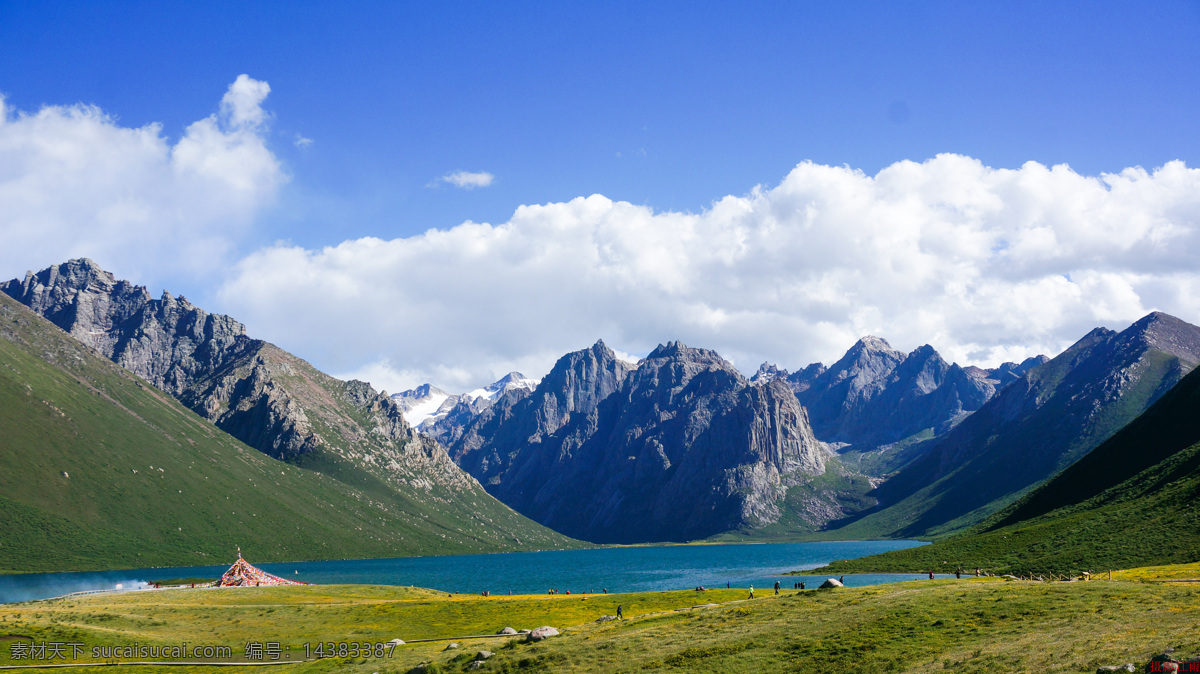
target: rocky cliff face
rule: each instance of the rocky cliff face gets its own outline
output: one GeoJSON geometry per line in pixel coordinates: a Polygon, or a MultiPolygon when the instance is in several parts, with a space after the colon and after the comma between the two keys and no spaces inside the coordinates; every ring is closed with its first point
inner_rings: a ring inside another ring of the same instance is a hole
{"type": "Polygon", "coordinates": [[[455,459],[507,504],[557,530],[593,541],[620,542],[696,539],[737,528],[761,526],[776,521],[788,487],[822,474],[827,454],[808,426],[806,413],[782,380],[753,385],[715,353],[674,342],[658,348],[632,370],[599,341],[593,348],[566,355],[530,395],[501,397],[450,450],[455,459]]]}
{"type": "Polygon", "coordinates": [[[894,349],[883,339],[869,336],[860,340],[837,362],[805,383],[796,396],[810,412],[815,432],[823,441],[867,448],[898,441],[927,429],[941,430],[982,405],[994,394],[997,382],[988,379],[982,371],[969,372],[956,365],[947,364],[931,346],[925,345],[906,355],[894,349]]]}
{"type": "MultiPolygon", "coordinates": [[[[868,336],[861,339],[840,359],[828,368],[816,362],[793,374],[767,363],[761,366],[751,381],[764,382],[780,379],[786,381],[808,411],[816,437],[844,452],[871,452],[923,434],[942,434],[987,402],[996,392],[1016,380],[1045,357],[1032,358],[1019,365],[1008,363],[990,370],[947,363],[931,346],[925,345],[908,354],[895,350],[884,339],[868,336]]],[[[874,468],[888,473],[889,461],[874,461],[874,468]]]]}
{"type": "Polygon", "coordinates": [[[449,446],[451,454],[458,464],[486,485],[498,485],[516,455],[525,444],[539,444],[557,431],[575,415],[588,415],[595,411],[600,402],[618,390],[632,368],[617,357],[601,340],[590,348],[567,354],[561,358],[533,391],[514,389],[505,392],[488,408],[477,415],[449,446]]]}
{"type": "Polygon", "coordinates": [[[210,314],[192,305],[183,296],[177,299],[164,292],[160,299],[153,299],[145,287],[118,280],[88,259],[78,259],[34,273],[27,273],[23,281],[13,280],[0,284],[0,290],[39,313],[83,343],[163,390],[178,396],[196,380],[212,374],[225,363],[245,355],[255,348],[255,341],[246,337],[244,326],[227,316],[210,314]]]}

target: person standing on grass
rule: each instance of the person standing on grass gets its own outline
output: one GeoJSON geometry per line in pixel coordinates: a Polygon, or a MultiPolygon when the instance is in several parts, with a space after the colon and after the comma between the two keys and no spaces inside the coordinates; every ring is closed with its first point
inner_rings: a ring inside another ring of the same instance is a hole
{"type": "Polygon", "coordinates": [[[750,585],[749,590],[749,594],[748,599],[753,599],[754,597],[754,590],[753,585],[750,585]]]}
{"type": "Polygon", "coordinates": [[[774,585],[774,594],[778,596],[780,589],[780,584],[777,580],[774,585]]]}
{"type": "Polygon", "coordinates": [[[616,612],[616,618],[619,619],[623,620],[622,606],[618,605],[616,612]]]}

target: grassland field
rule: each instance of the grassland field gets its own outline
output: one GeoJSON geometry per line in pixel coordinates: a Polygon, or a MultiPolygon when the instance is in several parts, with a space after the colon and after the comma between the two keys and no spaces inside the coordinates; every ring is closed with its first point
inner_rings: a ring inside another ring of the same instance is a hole
{"type": "MultiPolygon", "coordinates": [[[[247,643],[278,643],[283,654],[299,660],[318,643],[383,642],[394,640],[443,639],[397,646],[388,657],[333,657],[282,667],[171,667],[170,672],[409,672],[427,662],[424,671],[465,672],[481,649],[496,653],[476,671],[509,672],[543,671],[900,672],[1094,672],[1098,666],[1131,662],[1141,668],[1151,656],[1173,647],[1178,658],[1200,655],[1200,579],[1200,564],[1153,567],[1114,572],[1113,580],[1049,583],[982,578],[909,582],[832,590],[765,592],[750,600],[745,589],[592,595],[478,596],[392,586],[324,585],[297,587],[158,590],[80,596],[0,606],[0,665],[50,664],[10,658],[14,642],[82,643],[85,653],[78,659],[56,659],[54,663],[88,662],[91,647],[181,644],[229,647],[234,661],[246,661],[247,643]],[[532,644],[513,637],[459,638],[467,635],[493,634],[506,627],[531,629],[545,625],[557,627],[563,635],[532,644]],[[598,617],[614,614],[621,604],[626,620],[598,623],[598,617]],[[460,649],[446,650],[447,640],[458,638],[460,649]]],[[[164,668],[126,666],[117,671],[153,671],[164,668]]],[[[67,671],[115,671],[97,665],[67,671]]]]}

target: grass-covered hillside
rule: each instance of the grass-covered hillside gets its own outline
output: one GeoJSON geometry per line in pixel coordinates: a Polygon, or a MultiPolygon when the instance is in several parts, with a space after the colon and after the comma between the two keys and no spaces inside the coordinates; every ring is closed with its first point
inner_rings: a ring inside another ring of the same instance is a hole
{"type": "MultiPolygon", "coordinates": [[[[355,586],[139,591],[0,606],[0,634],[10,643],[80,643],[87,649],[74,663],[90,660],[90,648],[133,644],[171,646],[182,644],[229,647],[229,660],[247,662],[247,644],[277,644],[280,660],[313,658],[318,642],[341,655],[284,668],[289,672],[433,673],[470,671],[481,650],[493,653],[475,671],[516,672],[1093,672],[1100,666],[1134,663],[1141,672],[1150,658],[1170,648],[1179,660],[1200,653],[1198,584],[1144,581],[1181,574],[1200,575],[1198,567],[1133,572],[1137,580],[1049,583],[979,579],[921,581],[835,590],[789,591],[748,600],[744,589],[599,595],[465,596],[411,588],[355,586]],[[533,629],[547,624],[563,633],[536,644],[517,637],[462,638],[474,635],[494,635],[503,628],[533,629]],[[363,655],[362,644],[382,644],[397,638],[409,643],[363,655]],[[597,622],[602,616],[613,615],[620,604],[626,620],[597,622]]],[[[0,664],[31,664],[13,660],[8,646],[0,650],[0,664]]],[[[247,667],[211,667],[211,672],[261,671],[247,667]]]]}
{"type": "Polygon", "coordinates": [[[838,563],[828,566],[829,572],[949,570],[980,567],[998,572],[1031,573],[1098,571],[1144,565],[1200,561],[1200,372],[1193,372],[1183,379],[1148,410],[1088,455],[1024,498],[966,533],[926,546],[838,563]]]}
{"type": "Polygon", "coordinates": [[[23,306],[0,293],[0,523],[0,571],[47,571],[226,563],[239,545],[253,561],[424,555],[568,546],[573,542],[522,517],[490,499],[448,506],[410,502],[396,492],[365,483],[351,484],[273,459],[244,445],[181,406],[177,401],[104,359],[23,306]]]}

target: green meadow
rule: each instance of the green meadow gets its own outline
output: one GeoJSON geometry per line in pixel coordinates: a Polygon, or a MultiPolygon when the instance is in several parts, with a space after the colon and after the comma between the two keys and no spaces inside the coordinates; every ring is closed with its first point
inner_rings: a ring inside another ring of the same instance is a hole
{"type": "MultiPolygon", "coordinates": [[[[379,643],[394,639],[431,641],[399,645],[386,656],[325,658],[267,671],[298,672],[466,672],[481,649],[496,653],[476,671],[513,672],[538,671],[667,671],[1094,672],[1098,666],[1131,662],[1141,667],[1155,654],[1174,647],[1176,656],[1200,655],[1200,582],[1177,582],[1200,577],[1200,564],[1120,570],[1109,580],[1046,583],[985,578],[909,582],[870,587],[766,593],[749,600],[745,589],[594,595],[456,596],[428,589],[378,586],[329,586],[165,590],[93,595],[0,606],[0,665],[46,663],[11,660],[11,645],[21,641],[79,643],[85,646],[178,645],[228,646],[234,661],[245,661],[247,643],[279,644],[281,656],[301,660],[320,643],[379,643]],[[557,627],[563,634],[535,644],[510,637],[463,638],[494,634],[503,628],[530,629],[546,625],[557,627]],[[626,620],[597,623],[599,617],[614,614],[621,604],[626,620]],[[446,649],[450,639],[461,648],[446,649]]],[[[192,667],[181,671],[264,671],[249,667],[192,667]]],[[[91,666],[70,671],[113,671],[91,666]]]]}

